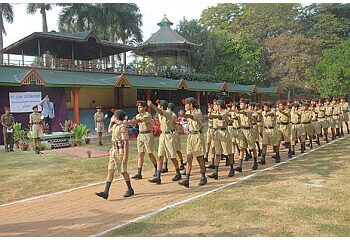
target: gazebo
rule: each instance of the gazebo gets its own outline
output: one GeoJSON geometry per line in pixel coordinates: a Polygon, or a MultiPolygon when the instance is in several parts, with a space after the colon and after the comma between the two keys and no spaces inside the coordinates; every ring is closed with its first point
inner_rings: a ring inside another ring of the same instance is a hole
{"type": "Polygon", "coordinates": [[[160,64],[159,59],[163,57],[175,57],[175,66],[178,67],[178,59],[182,56],[187,56],[187,68],[190,69],[191,67],[191,54],[197,51],[200,45],[198,45],[187,40],[170,27],[174,24],[167,19],[166,14],[160,23],[156,24],[161,27],[156,33],[152,34],[152,36],[142,44],[138,46],[135,52],[139,55],[143,57],[147,56],[153,58],[154,62],[154,69],[155,73],[160,68],[160,64]]]}

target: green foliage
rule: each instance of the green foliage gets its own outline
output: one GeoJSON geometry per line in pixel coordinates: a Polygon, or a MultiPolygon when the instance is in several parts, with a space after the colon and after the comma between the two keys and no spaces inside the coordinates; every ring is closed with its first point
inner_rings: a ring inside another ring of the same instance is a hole
{"type": "Polygon", "coordinates": [[[263,81],[263,76],[265,71],[264,52],[264,46],[255,44],[252,40],[245,36],[237,36],[235,37],[227,38],[224,43],[221,47],[219,51],[218,64],[217,62],[216,71],[221,74],[225,81],[246,84],[261,82],[263,81]]]}
{"type": "Polygon", "coordinates": [[[307,73],[310,79],[317,84],[319,91],[322,97],[329,96],[345,95],[349,95],[350,89],[350,38],[337,46],[333,48],[326,49],[322,51],[322,57],[319,58],[316,65],[316,70],[309,69],[307,73]]]}
{"type": "MultiPolygon", "coordinates": [[[[2,34],[6,35],[6,31],[4,25],[4,20],[9,23],[12,23],[13,21],[14,16],[13,9],[12,5],[8,3],[0,3],[0,16],[2,19],[0,27],[0,34],[2,34]]],[[[1,46],[2,48],[2,45],[1,46]]]]}
{"type": "Polygon", "coordinates": [[[215,66],[217,62],[217,52],[219,49],[221,42],[221,38],[201,25],[198,20],[193,19],[189,21],[185,18],[183,18],[176,27],[176,31],[187,40],[200,45],[199,51],[191,54],[191,62],[192,68],[197,72],[208,73],[213,72],[215,66]]]}
{"type": "Polygon", "coordinates": [[[20,142],[20,141],[25,135],[25,130],[22,129],[22,127],[21,123],[17,122],[16,122],[13,127],[14,131],[14,141],[16,142],[20,142]]]}
{"type": "Polygon", "coordinates": [[[85,124],[74,124],[73,132],[74,134],[74,141],[79,142],[83,141],[82,140],[82,137],[87,134],[89,130],[85,124]]]}

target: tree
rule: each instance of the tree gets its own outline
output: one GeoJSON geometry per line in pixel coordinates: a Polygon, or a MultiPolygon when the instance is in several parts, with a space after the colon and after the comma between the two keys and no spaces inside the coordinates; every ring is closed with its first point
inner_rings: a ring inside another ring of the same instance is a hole
{"type": "MultiPolygon", "coordinates": [[[[7,23],[12,23],[13,21],[14,16],[13,9],[12,5],[7,3],[0,3],[0,45],[1,51],[3,48],[3,34],[6,35],[6,30],[4,26],[4,21],[9,22],[7,23]]],[[[0,64],[3,64],[3,55],[1,52],[0,57],[0,64]]]]}
{"type": "Polygon", "coordinates": [[[233,24],[237,16],[241,15],[241,8],[239,4],[236,4],[226,3],[224,4],[217,4],[217,6],[208,8],[203,10],[200,17],[199,22],[206,28],[212,31],[218,32],[222,31],[225,32],[229,31],[233,24]]]}
{"type": "Polygon", "coordinates": [[[46,15],[46,11],[48,11],[52,9],[52,4],[38,3],[29,3],[27,6],[27,13],[33,15],[35,14],[37,10],[40,10],[40,14],[42,15],[42,26],[43,32],[48,32],[47,20],[46,15]]]}
{"type": "Polygon", "coordinates": [[[267,73],[267,77],[277,84],[278,82],[288,90],[288,97],[289,99],[294,95],[296,90],[302,91],[307,90],[311,90],[315,87],[309,80],[308,76],[305,74],[306,68],[313,68],[321,50],[319,41],[315,39],[309,39],[299,34],[293,34],[295,35],[286,36],[270,37],[265,40],[265,45],[270,53],[268,59],[269,67],[267,73]]]}
{"type": "Polygon", "coordinates": [[[92,25],[94,14],[95,16],[97,12],[92,4],[75,3],[71,4],[58,4],[64,8],[60,11],[58,23],[59,27],[59,31],[69,33],[81,32],[90,30],[90,26],[92,25]]]}
{"type": "Polygon", "coordinates": [[[315,69],[308,69],[307,74],[311,80],[317,84],[318,90],[322,97],[329,96],[349,95],[350,89],[350,38],[337,46],[333,48],[326,49],[322,51],[322,55],[317,61],[315,69]]]}
{"type": "Polygon", "coordinates": [[[246,36],[242,35],[238,35],[238,36],[227,38],[224,43],[220,48],[219,52],[218,61],[216,67],[216,71],[221,74],[225,81],[240,83],[245,84],[254,84],[263,81],[263,77],[265,70],[264,51],[264,47],[256,44],[250,39],[246,36]]]}
{"type": "Polygon", "coordinates": [[[302,4],[289,4],[285,3],[283,4],[278,3],[268,4],[255,3],[253,4],[242,4],[242,13],[239,17],[235,22],[235,26],[232,28],[235,33],[243,34],[248,36],[257,41],[261,41],[268,37],[275,37],[282,34],[291,34],[295,32],[298,26],[297,21],[296,21],[299,14],[299,9],[302,4]]]}
{"type": "Polygon", "coordinates": [[[175,30],[176,31],[187,40],[200,45],[199,50],[191,55],[191,62],[192,68],[196,70],[196,72],[202,72],[209,73],[214,71],[217,61],[217,54],[219,47],[220,41],[219,37],[215,35],[212,31],[207,30],[205,27],[200,24],[198,20],[193,19],[189,21],[184,17],[177,26],[175,30]]]}
{"type": "Polygon", "coordinates": [[[337,45],[341,41],[349,37],[350,35],[350,4],[313,4],[306,6],[302,9],[300,18],[301,28],[300,32],[304,35],[309,38],[317,38],[323,41],[323,48],[331,47],[337,45]]]}

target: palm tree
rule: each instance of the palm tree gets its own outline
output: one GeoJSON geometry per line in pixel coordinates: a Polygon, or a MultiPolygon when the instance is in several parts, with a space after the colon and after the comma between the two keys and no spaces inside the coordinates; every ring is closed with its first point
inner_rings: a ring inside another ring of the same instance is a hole
{"type": "Polygon", "coordinates": [[[52,9],[52,4],[38,3],[31,3],[27,4],[27,9],[26,9],[28,14],[34,15],[39,8],[42,16],[42,26],[43,32],[48,32],[47,20],[46,15],[46,11],[48,11],[52,9]]]}
{"type": "MultiPolygon", "coordinates": [[[[6,31],[4,25],[4,20],[9,23],[12,23],[13,21],[14,16],[13,9],[12,5],[7,3],[0,3],[0,45],[1,51],[3,48],[3,34],[6,35],[6,31]]],[[[0,64],[3,64],[3,55],[1,52],[0,57],[0,64]]]]}
{"type": "Polygon", "coordinates": [[[75,3],[73,4],[58,4],[58,5],[63,7],[59,15],[59,19],[58,23],[59,27],[59,31],[70,33],[79,32],[89,30],[93,20],[93,16],[96,14],[95,11],[93,4],[75,3]]]}

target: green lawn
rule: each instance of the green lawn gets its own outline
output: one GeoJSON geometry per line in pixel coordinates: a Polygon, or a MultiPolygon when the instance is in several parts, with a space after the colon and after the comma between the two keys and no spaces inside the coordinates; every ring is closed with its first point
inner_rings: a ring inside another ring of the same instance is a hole
{"type": "Polygon", "coordinates": [[[347,138],[324,148],[256,176],[246,181],[207,196],[166,211],[160,214],[111,232],[105,236],[130,236],[137,237],[166,236],[170,237],[185,236],[240,236],[244,237],[267,236],[276,236],[289,237],[293,236],[310,237],[323,237],[330,236],[341,237],[350,237],[350,155],[350,139],[347,138]]]}
{"type": "MultiPolygon", "coordinates": [[[[108,156],[97,158],[82,158],[71,155],[52,152],[53,151],[44,151],[44,154],[39,155],[35,155],[33,151],[21,151],[15,148],[15,152],[6,153],[3,149],[0,153],[0,186],[0,204],[6,203],[25,198],[85,185],[96,182],[105,181],[107,172],[108,156]]],[[[131,173],[136,173],[137,167],[137,153],[136,140],[130,140],[130,151],[128,168],[131,173]]],[[[110,137],[105,137],[103,140],[103,147],[97,146],[97,139],[92,139],[91,143],[87,145],[85,143],[81,145],[84,147],[109,151],[111,146],[110,137]]],[[[152,171],[153,167],[148,157],[145,156],[144,171],[152,171]]],[[[182,142],[182,150],[185,151],[185,140],[186,136],[181,136],[182,142]]],[[[155,146],[158,146],[158,138],[155,138],[155,146]]]]}

